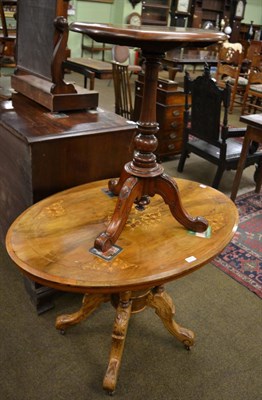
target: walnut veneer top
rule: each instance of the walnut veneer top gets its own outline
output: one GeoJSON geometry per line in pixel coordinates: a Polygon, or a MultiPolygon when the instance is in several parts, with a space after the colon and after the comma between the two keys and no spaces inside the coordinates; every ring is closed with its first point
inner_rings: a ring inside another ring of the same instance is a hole
{"type": "Polygon", "coordinates": [[[144,26],[140,26],[108,24],[103,24],[83,22],[73,22],[70,26],[70,30],[76,32],[85,33],[93,39],[97,41],[112,44],[116,44],[142,48],[143,50],[150,51],[154,53],[162,53],[177,47],[184,47],[188,45],[200,47],[206,46],[219,41],[223,41],[227,39],[227,37],[223,32],[201,29],[174,27],[144,26]]]}
{"type": "Polygon", "coordinates": [[[89,252],[97,235],[104,230],[114,210],[117,197],[109,197],[102,189],[107,187],[107,180],[79,186],[52,196],[34,205],[22,214],[9,229],[6,244],[10,256],[23,272],[32,279],[42,284],[63,290],[83,292],[118,292],[124,290],[137,290],[170,281],[191,272],[210,261],[214,257],[227,245],[236,231],[238,215],[234,203],[222,193],[209,187],[203,187],[198,183],[177,179],[183,205],[192,216],[205,216],[212,228],[212,238],[202,238],[193,236],[173,218],[168,207],[159,195],[154,196],[144,212],[138,211],[133,207],[126,225],[116,244],[124,249],[110,262],[103,260],[89,252]]]}

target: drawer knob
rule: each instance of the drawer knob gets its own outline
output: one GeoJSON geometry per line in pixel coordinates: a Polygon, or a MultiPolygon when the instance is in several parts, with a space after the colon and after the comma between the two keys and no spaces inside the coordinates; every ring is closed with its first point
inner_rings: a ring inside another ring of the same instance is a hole
{"type": "Polygon", "coordinates": [[[171,150],[175,149],[175,145],[173,144],[169,144],[168,147],[169,150],[171,150]]]}
{"type": "Polygon", "coordinates": [[[175,139],[177,137],[176,133],[172,133],[169,135],[170,139],[175,139]]]}
{"type": "Polygon", "coordinates": [[[173,122],[170,124],[172,128],[176,129],[178,127],[178,123],[177,122],[173,122]]]}
{"type": "Polygon", "coordinates": [[[173,116],[177,117],[180,116],[180,111],[179,110],[175,110],[174,112],[173,110],[173,116]]]}

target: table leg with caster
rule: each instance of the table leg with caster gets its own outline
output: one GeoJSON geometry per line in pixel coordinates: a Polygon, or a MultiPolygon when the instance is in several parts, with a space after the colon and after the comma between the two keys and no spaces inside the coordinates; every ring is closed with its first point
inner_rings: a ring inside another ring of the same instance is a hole
{"type": "Polygon", "coordinates": [[[85,319],[103,303],[110,300],[110,296],[102,294],[85,294],[82,301],[82,305],[80,309],[76,312],[71,314],[65,314],[57,317],[55,325],[56,329],[60,330],[60,332],[64,335],[66,327],[74,325],[80,322],[85,319]]]}
{"type": "Polygon", "coordinates": [[[195,337],[194,333],[190,330],[181,326],[175,322],[173,318],[175,314],[175,306],[171,298],[165,291],[163,286],[160,286],[153,289],[149,294],[147,300],[147,305],[155,309],[155,313],[159,316],[167,330],[181,342],[183,343],[185,347],[189,350],[191,346],[193,346],[195,341],[195,337]]]}
{"type": "Polygon", "coordinates": [[[108,392],[111,396],[115,389],[118,375],[121,363],[122,355],[124,347],[128,326],[129,321],[131,314],[131,309],[132,303],[130,300],[131,292],[127,292],[120,294],[120,301],[117,308],[113,331],[112,336],[112,343],[108,367],[104,378],[103,385],[104,390],[108,392]]]}

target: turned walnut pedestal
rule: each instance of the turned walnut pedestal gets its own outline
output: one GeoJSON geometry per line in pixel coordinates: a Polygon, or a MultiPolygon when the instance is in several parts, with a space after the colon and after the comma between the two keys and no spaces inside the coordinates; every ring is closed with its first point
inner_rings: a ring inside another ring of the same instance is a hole
{"type": "Polygon", "coordinates": [[[94,244],[97,249],[104,252],[108,250],[115,244],[122,232],[134,202],[141,208],[150,203],[150,198],[157,194],[161,196],[168,205],[171,213],[185,228],[200,232],[207,230],[207,221],[200,216],[193,218],[186,212],[180,200],[180,196],[175,181],[165,174],[162,166],[156,162],[155,152],[158,144],[156,136],[159,126],[156,117],[157,84],[159,68],[166,52],[177,47],[185,47],[188,43],[192,47],[203,47],[226,39],[225,34],[215,31],[187,28],[144,26],[97,24],[74,22],[69,26],[72,31],[88,35],[95,41],[141,48],[145,75],[141,111],[137,125],[137,134],[134,140],[134,153],[133,160],[126,164],[123,169],[120,178],[109,182],[109,189],[118,196],[118,201],[110,222],[106,230],[100,233],[95,240],[94,244]]]}
{"type": "Polygon", "coordinates": [[[106,188],[107,182],[103,181],[82,185],[54,195],[30,207],[13,223],[8,232],[6,243],[9,254],[15,263],[27,277],[41,284],[64,291],[84,293],[82,307],[75,314],[59,316],[56,321],[56,328],[63,332],[70,326],[79,323],[104,302],[110,301],[116,310],[109,361],[103,384],[104,389],[110,393],[115,391],[130,315],[148,308],[153,308],[169,332],[189,349],[194,343],[194,332],[181,326],[174,320],[175,308],[171,298],[164,289],[164,284],[189,274],[207,263],[220,252],[229,243],[236,229],[237,211],[234,203],[219,191],[194,182],[178,179],[177,183],[185,209],[193,216],[203,215],[211,228],[211,237],[200,237],[184,228],[170,213],[168,208],[161,196],[154,196],[150,205],[142,211],[133,206],[117,244],[122,250],[110,262],[88,251],[94,246],[94,238],[103,230],[107,228],[117,202],[117,197],[110,196],[106,188]]]}

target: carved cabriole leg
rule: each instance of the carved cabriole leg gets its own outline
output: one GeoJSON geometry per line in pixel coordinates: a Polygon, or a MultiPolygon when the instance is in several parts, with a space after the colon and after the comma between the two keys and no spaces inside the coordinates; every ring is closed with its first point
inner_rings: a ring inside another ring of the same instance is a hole
{"type": "Polygon", "coordinates": [[[121,189],[124,183],[130,176],[130,174],[125,170],[125,166],[122,171],[119,179],[113,179],[109,180],[108,185],[109,190],[114,194],[117,195],[119,195],[121,189]]]}
{"type": "Polygon", "coordinates": [[[147,305],[155,309],[155,313],[159,316],[167,330],[180,341],[184,344],[187,349],[194,345],[194,341],[195,336],[192,331],[180,326],[175,322],[173,318],[175,314],[175,306],[171,298],[165,291],[163,286],[160,286],[153,289],[148,296],[147,301],[147,305]]]}
{"type": "Polygon", "coordinates": [[[166,174],[162,174],[162,175],[155,178],[155,193],[158,193],[164,199],[165,203],[169,205],[170,210],[172,214],[177,220],[181,224],[188,229],[199,232],[204,232],[208,227],[208,223],[206,219],[200,216],[196,217],[191,217],[186,211],[183,207],[181,201],[179,191],[176,183],[174,179],[170,177],[166,174]]]}
{"type": "Polygon", "coordinates": [[[133,204],[136,199],[141,197],[143,186],[143,182],[135,177],[129,177],[125,182],[121,188],[113,216],[105,232],[102,232],[95,240],[95,247],[103,252],[106,251],[115,243],[122,231],[128,218],[129,214],[133,204]]]}
{"type": "Polygon", "coordinates": [[[65,314],[57,317],[55,327],[62,332],[69,326],[75,325],[85,319],[103,303],[110,300],[110,296],[103,294],[85,294],[83,298],[82,305],[79,311],[71,314],[65,314]]]}
{"type": "Polygon", "coordinates": [[[116,310],[116,315],[113,329],[111,350],[110,354],[108,367],[104,379],[103,384],[103,388],[111,394],[114,392],[116,385],[122,357],[128,325],[131,314],[131,309],[132,303],[130,300],[131,292],[120,293],[120,300],[118,306],[116,310]]]}

